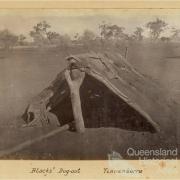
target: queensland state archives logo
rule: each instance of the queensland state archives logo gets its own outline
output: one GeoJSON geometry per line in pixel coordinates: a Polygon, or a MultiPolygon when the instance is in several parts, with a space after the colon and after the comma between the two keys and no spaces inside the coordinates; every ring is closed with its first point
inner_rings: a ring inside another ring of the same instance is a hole
{"type": "Polygon", "coordinates": [[[124,158],[120,155],[120,153],[113,151],[112,152],[108,154],[108,160],[120,160],[124,158]]]}
{"type": "Polygon", "coordinates": [[[127,149],[127,155],[132,158],[147,159],[177,159],[178,155],[178,150],[177,148],[171,149],[165,149],[161,148],[157,149],[135,149],[130,147],[130,148],[127,149]]]}

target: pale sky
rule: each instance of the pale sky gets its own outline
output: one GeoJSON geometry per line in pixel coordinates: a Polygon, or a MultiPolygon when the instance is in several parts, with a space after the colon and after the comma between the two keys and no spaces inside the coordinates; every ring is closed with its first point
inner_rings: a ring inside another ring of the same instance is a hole
{"type": "MultiPolygon", "coordinates": [[[[48,10],[46,9],[42,10],[38,9],[14,10],[16,9],[10,10],[5,10],[1,9],[0,14],[0,30],[7,28],[11,31],[17,34],[24,34],[27,36],[34,25],[40,21],[45,20],[52,26],[51,30],[64,34],[66,33],[72,36],[77,33],[82,33],[85,29],[89,29],[97,33],[99,32],[98,25],[103,21],[125,27],[127,33],[132,33],[138,25],[139,26],[144,27],[147,22],[153,20],[158,17],[164,20],[171,26],[178,28],[180,28],[180,10],[167,10],[137,9],[135,10],[131,9],[125,10],[121,9],[115,10],[107,10],[109,9],[103,10],[98,9],[90,10],[85,10],[75,9],[77,10],[69,9],[65,10],[61,9],[48,10]]],[[[147,33],[145,31],[145,36],[147,33]]]]}

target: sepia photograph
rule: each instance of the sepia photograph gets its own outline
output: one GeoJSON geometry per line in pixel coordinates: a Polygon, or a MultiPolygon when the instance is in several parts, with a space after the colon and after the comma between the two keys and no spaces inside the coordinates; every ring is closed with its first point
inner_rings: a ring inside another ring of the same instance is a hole
{"type": "MultiPolygon", "coordinates": [[[[1,9],[0,14],[0,160],[140,160],[179,160],[178,137],[178,130],[180,126],[180,24],[180,15],[179,10],[167,10],[141,9],[24,9],[1,9]]],[[[104,173],[108,173],[110,169],[104,169],[104,173]]]]}

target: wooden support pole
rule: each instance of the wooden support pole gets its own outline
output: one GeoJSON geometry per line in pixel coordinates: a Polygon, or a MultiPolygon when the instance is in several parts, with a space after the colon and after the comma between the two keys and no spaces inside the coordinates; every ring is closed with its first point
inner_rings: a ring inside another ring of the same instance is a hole
{"type": "Polygon", "coordinates": [[[85,72],[83,72],[78,69],[75,69],[71,70],[66,70],[65,75],[65,77],[69,86],[70,90],[71,100],[73,112],[73,114],[75,122],[76,131],[79,133],[83,133],[85,130],[84,120],[83,118],[81,105],[80,92],[80,87],[83,81],[85,76],[85,72]]]}

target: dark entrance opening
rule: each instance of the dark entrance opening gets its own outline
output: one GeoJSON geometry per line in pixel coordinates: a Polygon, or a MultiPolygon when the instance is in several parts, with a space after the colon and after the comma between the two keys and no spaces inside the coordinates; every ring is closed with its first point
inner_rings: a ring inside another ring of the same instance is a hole
{"type": "MultiPolygon", "coordinates": [[[[132,107],[119,97],[108,89],[103,83],[90,76],[86,74],[86,76],[80,90],[82,110],[86,129],[87,128],[112,127],[120,128],[128,130],[137,131],[147,131],[153,133],[157,131],[155,129],[147,119],[132,107]]],[[[65,98],[57,105],[50,111],[55,114],[59,120],[61,125],[63,125],[72,121],[73,121],[73,116],[70,95],[65,98]]]]}

